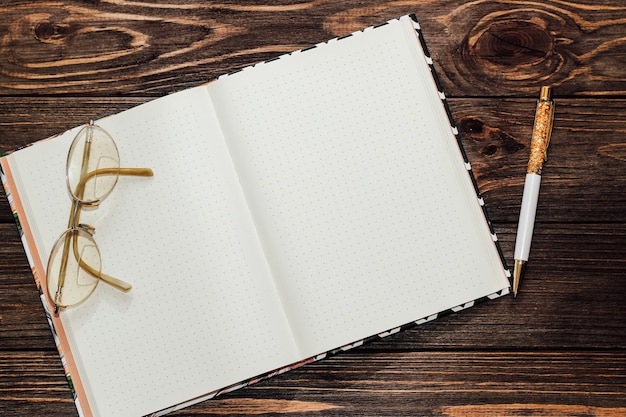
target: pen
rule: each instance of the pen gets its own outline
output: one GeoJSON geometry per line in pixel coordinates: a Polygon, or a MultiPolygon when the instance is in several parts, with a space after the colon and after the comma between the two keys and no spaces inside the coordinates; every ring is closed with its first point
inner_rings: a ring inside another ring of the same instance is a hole
{"type": "Polygon", "coordinates": [[[554,113],[554,101],[550,98],[551,88],[543,86],[541,90],[540,97],[537,103],[534,126],[531,141],[529,161],[524,186],[514,254],[513,294],[516,298],[523,266],[528,260],[532,237],[541,179],[541,173],[544,162],[547,158],[547,150],[550,140],[552,129],[554,113]]]}

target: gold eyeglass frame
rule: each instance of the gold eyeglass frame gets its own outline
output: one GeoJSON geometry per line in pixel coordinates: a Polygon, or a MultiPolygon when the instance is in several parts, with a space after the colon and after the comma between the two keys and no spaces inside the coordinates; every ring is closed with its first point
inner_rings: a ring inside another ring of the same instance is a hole
{"type": "Polygon", "coordinates": [[[117,184],[117,177],[102,196],[94,200],[85,200],[83,195],[87,182],[95,177],[110,176],[129,176],[150,177],[154,175],[150,168],[119,168],[119,153],[114,140],[106,130],[91,121],[76,134],[69,151],[66,166],[66,182],[72,201],[68,223],[68,227],[59,237],[53,247],[48,261],[46,278],[48,295],[54,307],[54,314],[57,315],[61,309],[82,303],[93,294],[98,282],[102,281],[123,292],[127,292],[132,289],[132,285],[122,280],[101,272],[100,267],[94,267],[83,260],[79,250],[78,238],[82,235],[91,241],[101,264],[100,252],[94,239],[95,227],[80,223],[80,216],[83,207],[97,208],[102,201],[111,193],[117,184]],[[87,166],[91,153],[91,138],[94,132],[87,130],[84,144],[80,173],[80,179],[76,185],[75,191],[70,184],[70,160],[75,144],[81,139],[81,135],[85,129],[98,129],[105,133],[110,140],[117,155],[117,168],[102,168],[87,172],[87,166]],[[70,248],[79,268],[86,272],[97,280],[90,291],[78,301],[70,304],[62,304],[62,295],[68,273],[67,269],[70,258],[70,248]],[[51,278],[56,272],[51,271],[54,256],[57,246],[63,244],[62,248],[60,268],[58,272],[58,281],[55,281],[56,291],[52,292],[51,287],[51,278]]]}

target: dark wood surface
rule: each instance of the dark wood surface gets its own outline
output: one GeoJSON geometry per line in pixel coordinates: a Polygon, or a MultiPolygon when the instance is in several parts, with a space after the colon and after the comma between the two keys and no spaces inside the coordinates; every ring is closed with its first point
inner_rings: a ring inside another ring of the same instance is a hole
{"type": "MultiPolygon", "coordinates": [[[[507,261],[511,263],[536,98],[541,84],[553,85],[557,105],[555,127],[544,172],[531,258],[518,296],[498,299],[287,373],[176,413],[180,416],[202,415],[375,416],[626,416],[626,40],[626,5],[621,0],[555,1],[480,1],[446,0],[388,1],[259,1],[227,0],[220,2],[182,0],[38,1],[4,1],[0,1],[0,154],[92,119],[210,80],[223,73],[411,12],[417,14],[490,212],[507,261]]],[[[77,415],[4,193],[0,193],[0,416],[77,415]]]]}

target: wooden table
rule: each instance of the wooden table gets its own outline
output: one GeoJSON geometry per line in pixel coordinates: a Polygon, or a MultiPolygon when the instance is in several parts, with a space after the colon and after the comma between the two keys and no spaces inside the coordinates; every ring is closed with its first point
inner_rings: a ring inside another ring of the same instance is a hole
{"type": "MultiPolygon", "coordinates": [[[[190,408],[175,415],[240,415],[497,416],[626,416],[626,36],[626,5],[620,0],[467,2],[460,0],[306,2],[291,0],[273,2],[232,0],[214,2],[182,0],[85,2],[11,1],[0,1],[0,153],[88,121],[215,78],[238,68],[411,12],[418,14],[427,41],[508,262],[512,262],[514,240],[536,101],[541,84],[553,85],[557,104],[555,128],[544,173],[531,259],[518,296],[495,300],[302,368],[190,408]]],[[[0,416],[77,415],[3,191],[0,197],[0,416]]]]}

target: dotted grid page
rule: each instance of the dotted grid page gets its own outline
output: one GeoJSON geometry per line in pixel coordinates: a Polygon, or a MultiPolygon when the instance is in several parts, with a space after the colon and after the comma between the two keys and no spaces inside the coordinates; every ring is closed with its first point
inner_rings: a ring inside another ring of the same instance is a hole
{"type": "Polygon", "coordinates": [[[259,232],[303,356],[317,354],[501,290],[508,287],[503,268],[411,22],[407,18],[286,56],[222,78],[208,86],[259,232]]]}
{"type": "MultiPolygon", "coordinates": [[[[165,97],[97,122],[115,137],[124,167],[151,167],[155,173],[153,178],[120,178],[116,188],[98,210],[85,210],[80,221],[96,225],[96,237],[102,256],[103,271],[132,283],[134,289],[125,294],[101,283],[91,297],[82,305],[60,312],[95,416],[126,416],[145,415],[296,361],[297,351],[265,260],[206,90],[202,87],[165,97]]],[[[76,129],[61,137],[39,143],[12,155],[12,167],[19,167],[20,193],[29,209],[28,221],[37,232],[36,240],[45,266],[50,247],[67,225],[70,203],[64,180],[65,158],[76,129]]]]}

